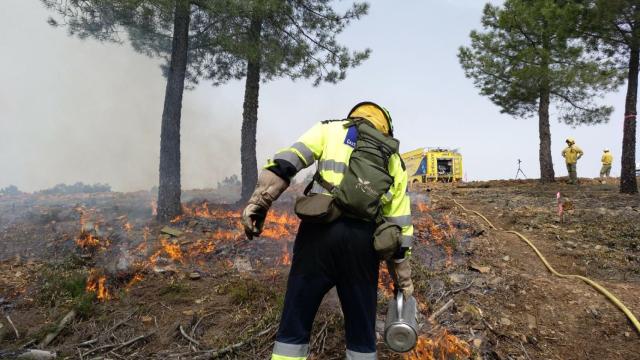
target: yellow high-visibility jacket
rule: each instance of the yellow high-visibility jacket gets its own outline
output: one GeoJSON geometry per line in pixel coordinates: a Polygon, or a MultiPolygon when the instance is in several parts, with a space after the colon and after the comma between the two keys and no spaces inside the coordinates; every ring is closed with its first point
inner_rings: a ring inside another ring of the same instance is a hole
{"type": "Polygon", "coordinates": [[[611,165],[613,161],[613,157],[611,153],[609,152],[607,152],[602,155],[601,161],[603,165],[611,165]]]}
{"type": "MultiPolygon", "coordinates": [[[[349,160],[356,140],[349,138],[348,129],[344,127],[348,120],[319,122],[300,137],[291,147],[281,150],[275,155],[273,160],[269,160],[265,168],[276,166],[274,162],[279,159],[287,161],[296,167],[296,172],[310,166],[316,161],[321,177],[335,186],[340,184],[348,167],[349,160]]],[[[406,192],[408,179],[407,173],[403,165],[400,155],[396,153],[390,156],[388,170],[390,175],[394,178],[394,182],[388,192],[381,197],[383,218],[388,221],[400,226],[402,230],[402,247],[407,249],[409,254],[413,241],[413,229],[410,204],[410,200],[406,192]]],[[[315,182],[310,192],[315,193],[329,193],[319,184],[315,182]]]]}
{"type": "Polygon", "coordinates": [[[564,157],[567,164],[575,164],[579,158],[581,158],[583,154],[583,152],[577,145],[573,144],[574,145],[568,146],[562,151],[562,156],[564,157]]]}

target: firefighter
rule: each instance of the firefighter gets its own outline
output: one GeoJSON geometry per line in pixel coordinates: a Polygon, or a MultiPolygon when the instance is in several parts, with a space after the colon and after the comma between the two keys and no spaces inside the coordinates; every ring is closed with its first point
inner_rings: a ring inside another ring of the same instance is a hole
{"type": "Polygon", "coordinates": [[[583,151],[575,144],[575,140],[571,137],[566,139],[567,147],[562,151],[562,155],[565,159],[569,177],[568,184],[577,184],[577,172],[576,168],[577,162],[583,155],[583,151]]]}
{"type": "Polygon", "coordinates": [[[600,172],[600,176],[601,178],[605,177],[609,177],[610,175],[613,159],[613,157],[609,149],[605,149],[604,148],[603,153],[601,160],[602,166],[600,172]]]}
{"type": "MultiPolygon", "coordinates": [[[[324,296],[332,287],[336,287],[344,316],[347,359],[376,359],[376,336],[375,332],[379,259],[373,244],[374,234],[378,236],[376,223],[347,216],[341,216],[327,223],[302,220],[294,243],[292,263],[288,278],[283,310],[271,360],[302,360],[308,357],[311,330],[315,315],[324,296]]],[[[317,175],[308,187],[310,193],[336,199],[338,195],[327,191],[327,186],[338,186],[347,181],[350,161],[356,142],[350,122],[355,119],[368,124],[372,130],[392,139],[391,117],[387,110],[369,101],[355,105],[346,119],[320,122],[307,131],[292,146],[277,153],[261,172],[254,192],[242,214],[242,222],[248,237],[258,236],[261,232],[268,209],[285,189],[295,174],[317,161],[317,175]]],[[[388,263],[397,289],[407,298],[414,292],[409,261],[413,232],[409,198],[407,194],[407,173],[398,153],[393,153],[388,160],[388,173],[392,178],[387,193],[382,196],[379,210],[385,222],[397,225],[399,246],[392,259],[388,263]]],[[[370,185],[367,181],[357,182],[354,188],[365,189],[370,185]]]]}

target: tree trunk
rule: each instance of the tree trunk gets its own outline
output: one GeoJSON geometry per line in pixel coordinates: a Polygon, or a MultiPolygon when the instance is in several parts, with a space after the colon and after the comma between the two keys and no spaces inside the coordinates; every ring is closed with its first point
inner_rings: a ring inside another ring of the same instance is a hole
{"type": "Polygon", "coordinates": [[[538,111],[539,119],[539,136],[540,140],[539,155],[541,182],[551,182],[555,181],[555,177],[552,159],[551,148],[551,139],[549,117],[550,93],[548,89],[544,89],[540,91],[539,107],[538,111]]]}
{"type": "Polygon", "coordinates": [[[637,179],[635,173],[636,130],[636,110],[639,66],[640,48],[636,41],[631,45],[628,69],[628,80],[625,107],[625,116],[624,120],[620,183],[620,192],[630,194],[638,193],[637,179]]]}
{"type": "Polygon", "coordinates": [[[261,56],[260,41],[262,22],[260,19],[253,19],[250,26],[249,35],[256,49],[257,56],[253,59],[249,58],[247,64],[247,71],[243,109],[243,119],[241,133],[241,173],[242,189],[240,202],[243,203],[249,199],[255,187],[258,178],[256,152],[256,141],[258,114],[259,93],[260,79],[260,62],[261,56]]]}
{"type": "Polygon", "coordinates": [[[159,184],[157,211],[157,218],[159,222],[164,223],[181,214],[182,210],[181,205],[180,152],[180,127],[182,100],[187,63],[188,45],[188,35],[190,19],[190,2],[186,0],[176,0],[174,16],[174,25],[171,57],[167,80],[162,118],[160,151],[159,184]]]}

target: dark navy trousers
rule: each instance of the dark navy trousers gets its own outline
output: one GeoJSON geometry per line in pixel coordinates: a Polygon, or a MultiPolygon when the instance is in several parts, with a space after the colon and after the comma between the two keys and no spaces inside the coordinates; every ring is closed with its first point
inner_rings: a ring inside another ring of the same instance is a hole
{"type": "Polygon", "coordinates": [[[288,280],[282,316],[276,340],[279,344],[308,345],[315,315],[324,296],[332,287],[336,287],[344,315],[347,350],[356,353],[376,353],[376,337],[375,330],[379,260],[373,246],[373,234],[376,226],[372,223],[348,218],[341,218],[329,224],[302,222],[294,244],[292,264],[288,280]]]}

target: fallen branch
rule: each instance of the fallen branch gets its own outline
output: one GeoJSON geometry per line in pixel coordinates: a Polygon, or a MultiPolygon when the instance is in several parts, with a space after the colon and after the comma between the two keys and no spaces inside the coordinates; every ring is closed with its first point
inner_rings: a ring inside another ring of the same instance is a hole
{"type": "Polygon", "coordinates": [[[71,310],[63,317],[59,323],[54,331],[46,335],[45,337],[39,345],[41,349],[49,345],[59,334],[76,316],[76,310],[71,310]]]}
{"type": "Polygon", "coordinates": [[[115,351],[148,337],[154,334],[156,332],[154,331],[147,334],[142,335],[125,342],[121,344],[109,344],[96,348],[92,349],[87,352],[82,355],[85,356],[98,351],[114,348],[113,349],[109,351],[115,351]]]}
{"type": "Polygon", "coordinates": [[[234,351],[240,348],[262,336],[270,332],[276,325],[272,325],[249,339],[243,342],[237,343],[218,350],[205,350],[201,351],[202,354],[191,358],[194,360],[213,359],[234,351]]]}
{"type": "Polygon", "coordinates": [[[131,319],[131,317],[139,310],[137,309],[136,309],[127,316],[127,317],[113,325],[113,326],[104,332],[104,334],[110,333],[111,332],[131,319]]]}
{"type": "Polygon", "coordinates": [[[200,343],[196,340],[189,336],[185,331],[182,325],[180,325],[179,328],[181,335],[190,342],[197,346],[200,346],[200,343]]]}
{"type": "Polygon", "coordinates": [[[193,327],[190,332],[190,336],[193,337],[195,336],[195,333],[198,327],[202,320],[210,316],[215,314],[215,312],[213,313],[209,313],[204,315],[198,319],[196,323],[193,327]]]}
{"type": "Polygon", "coordinates": [[[439,309],[432,314],[428,319],[429,322],[434,322],[435,319],[450,307],[454,304],[454,300],[452,299],[451,298],[448,302],[439,309]]]}
{"type": "Polygon", "coordinates": [[[16,337],[16,339],[19,339],[19,333],[17,329],[11,319],[7,314],[6,316],[5,316],[7,320],[13,329],[15,333],[16,337]]]}

